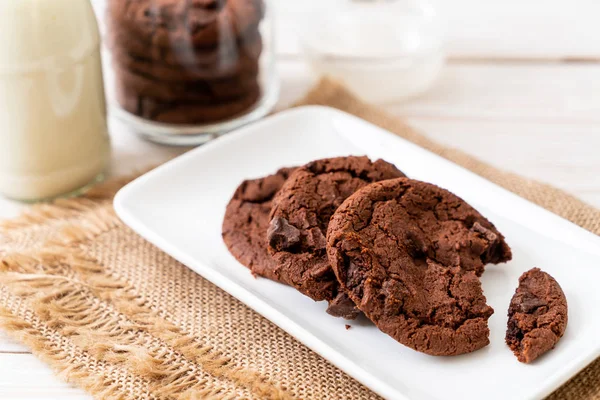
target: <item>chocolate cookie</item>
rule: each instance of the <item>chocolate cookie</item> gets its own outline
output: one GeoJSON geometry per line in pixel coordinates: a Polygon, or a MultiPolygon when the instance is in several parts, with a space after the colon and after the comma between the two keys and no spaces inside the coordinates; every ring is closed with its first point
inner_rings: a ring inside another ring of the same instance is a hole
{"type": "Polygon", "coordinates": [[[276,265],[267,250],[266,232],[268,228],[272,198],[292,172],[294,168],[283,168],[273,175],[258,179],[244,181],[237,189],[227,207],[222,228],[222,237],[232,255],[242,264],[251,270],[253,274],[265,277],[283,283],[274,272],[276,265]]]}
{"type": "Polygon", "coordinates": [[[474,351],[489,344],[487,321],[494,311],[486,303],[478,277],[483,271],[485,263],[500,263],[511,259],[511,252],[503,237],[490,222],[460,198],[445,190],[433,185],[406,178],[401,178],[372,184],[351,195],[337,210],[329,223],[327,242],[329,260],[341,286],[358,307],[381,330],[401,343],[418,351],[432,355],[456,355],[474,351]]]}
{"type": "Polygon", "coordinates": [[[252,30],[256,30],[264,15],[264,4],[262,0],[224,0],[214,1],[192,0],[110,0],[108,10],[110,18],[129,34],[153,46],[166,47],[178,47],[189,45],[193,47],[213,45],[227,41],[234,41],[246,32],[252,30]]]}
{"type": "Polygon", "coordinates": [[[529,363],[553,348],[563,335],[567,325],[568,318],[566,298],[560,286],[555,279],[537,267],[524,273],[519,280],[519,285],[511,301],[508,313],[508,326],[506,334],[506,342],[520,362],[529,363]]]}
{"type": "Polygon", "coordinates": [[[259,102],[261,95],[261,90],[249,91],[244,95],[234,100],[230,100],[223,102],[213,102],[208,104],[193,102],[164,102],[148,97],[139,96],[139,94],[125,91],[121,88],[117,87],[117,100],[122,107],[128,112],[143,118],[163,123],[172,124],[200,124],[216,122],[232,118],[250,109],[259,102]]]}
{"type": "Polygon", "coordinates": [[[231,79],[241,75],[257,75],[259,70],[259,65],[257,57],[240,54],[238,58],[233,58],[221,64],[209,65],[205,66],[199,65],[191,66],[169,66],[165,64],[136,58],[127,53],[117,48],[113,50],[113,63],[121,68],[129,70],[137,74],[149,77],[150,79],[170,84],[172,83],[179,84],[192,83],[202,80],[225,79],[231,79]]]}
{"type": "Polygon", "coordinates": [[[201,80],[193,83],[183,84],[177,84],[158,81],[149,77],[132,72],[115,65],[114,69],[116,80],[117,90],[137,95],[139,97],[149,97],[161,102],[187,101],[204,104],[234,100],[244,97],[247,93],[253,93],[260,90],[257,75],[240,75],[229,79],[207,80],[201,80]]]}
{"type": "MultiPolygon", "coordinates": [[[[328,311],[333,315],[348,314],[344,311],[349,302],[344,294],[339,295],[338,284],[327,259],[325,236],[330,217],[345,199],[359,189],[373,182],[404,176],[396,167],[382,160],[372,162],[366,157],[341,157],[315,161],[303,166],[294,172],[274,199],[268,236],[270,248],[277,264],[280,277],[306,295],[317,301],[324,300],[333,301],[328,311]]],[[[351,314],[356,315],[355,309],[351,314]]]]}
{"type": "Polygon", "coordinates": [[[180,47],[173,47],[163,48],[149,45],[125,32],[116,25],[109,30],[107,37],[107,43],[112,52],[118,54],[124,53],[135,59],[148,62],[156,62],[169,66],[182,68],[199,66],[206,67],[216,67],[236,63],[241,53],[257,60],[261,54],[263,49],[262,37],[259,31],[250,31],[235,41],[221,43],[208,47],[194,47],[188,44],[180,47]]]}

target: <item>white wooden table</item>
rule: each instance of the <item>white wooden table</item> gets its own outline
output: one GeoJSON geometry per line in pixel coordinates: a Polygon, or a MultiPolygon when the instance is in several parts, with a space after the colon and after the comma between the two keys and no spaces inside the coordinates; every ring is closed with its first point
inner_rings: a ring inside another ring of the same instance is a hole
{"type": "MultiPolygon", "coordinates": [[[[597,155],[600,145],[600,28],[596,20],[600,12],[600,3],[595,0],[562,1],[520,0],[455,0],[451,2],[438,0],[441,11],[446,14],[449,26],[447,35],[449,62],[441,80],[431,92],[419,98],[403,103],[382,105],[388,112],[401,116],[436,140],[464,150],[499,167],[561,187],[588,202],[600,207],[600,159],[597,155]]],[[[9,340],[0,333],[0,399],[90,399],[83,391],[73,388],[54,377],[50,369],[33,357],[26,348],[9,340]]],[[[282,82],[282,91],[279,107],[285,107],[303,94],[317,78],[309,72],[298,53],[291,21],[317,0],[279,0],[279,66],[282,82]]],[[[114,147],[112,173],[120,174],[158,162],[179,153],[180,149],[162,147],[142,141],[117,122],[111,120],[111,133],[114,147]]],[[[23,205],[0,199],[0,218],[16,216],[23,205]]]]}

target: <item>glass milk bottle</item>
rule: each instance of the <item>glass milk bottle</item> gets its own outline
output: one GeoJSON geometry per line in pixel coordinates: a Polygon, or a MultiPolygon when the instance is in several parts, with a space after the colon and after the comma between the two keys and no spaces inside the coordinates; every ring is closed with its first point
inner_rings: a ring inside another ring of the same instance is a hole
{"type": "Polygon", "coordinates": [[[0,2],[0,121],[0,193],[10,198],[27,201],[35,201],[75,193],[100,179],[107,164],[110,150],[107,125],[100,52],[100,37],[93,9],[88,0],[5,0],[0,2]]]}

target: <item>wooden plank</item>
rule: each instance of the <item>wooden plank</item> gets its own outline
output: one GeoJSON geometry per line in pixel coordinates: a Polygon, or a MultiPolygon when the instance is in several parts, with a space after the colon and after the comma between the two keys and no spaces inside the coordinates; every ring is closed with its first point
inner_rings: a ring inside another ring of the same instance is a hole
{"type": "Polygon", "coordinates": [[[539,122],[504,121],[496,120],[491,121],[408,118],[410,123],[438,142],[463,150],[499,168],[551,184],[600,207],[600,161],[597,155],[597,150],[600,146],[599,124],[559,124],[539,122]]]}
{"type": "Polygon", "coordinates": [[[24,346],[8,337],[7,335],[0,330],[0,353],[30,353],[29,349],[25,346],[24,346]]]}
{"type": "Polygon", "coordinates": [[[388,108],[401,115],[424,117],[464,118],[486,120],[496,120],[507,119],[523,121],[541,121],[565,124],[588,123],[600,123],[600,64],[555,64],[539,65],[511,63],[493,65],[476,63],[456,63],[448,65],[436,85],[428,92],[419,97],[400,104],[389,105],[388,108]]]}
{"type": "Polygon", "coordinates": [[[443,0],[432,0],[447,21],[447,53],[454,57],[475,57],[479,58],[494,57],[520,57],[528,59],[597,59],[600,54],[600,27],[597,22],[597,17],[600,13],[600,3],[594,0],[530,0],[526,1],[512,0],[499,1],[491,0],[455,0],[451,2],[443,0]]]}
{"type": "MultiPolygon", "coordinates": [[[[518,63],[492,64],[471,63],[452,63],[447,65],[442,75],[430,91],[407,101],[380,105],[394,114],[411,117],[483,120],[507,120],[529,122],[550,122],[564,124],[592,123],[600,124],[600,64],[555,64],[537,65],[518,63]]],[[[281,107],[288,105],[301,96],[317,79],[305,63],[287,60],[279,61],[282,88],[281,107]]]]}
{"type": "Polygon", "coordinates": [[[582,191],[577,193],[577,196],[584,201],[599,208],[600,208],[600,190],[595,190],[591,191],[582,191]]]}
{"type": "MultiPolygon", "coordinates": [[[[579,0],[574,2],[566,0],[531,0],[527,1],[513,0],[498,1],[494,0],[429,0],[437,9],[444,25],[446,49],[449,56],[455,58],[522,58],[530,60],[587,59],[597,60],[600,55],[600,26],[597,22],[597,17],[600,13],[600,3],[594,0],[579,0]]],[[[325,4],[319,0],[305,0],[301,2],[290,0],[279,0],[273,5],[277,11],[278,52],[289,56],[299,54],[298,33],[310,28],[308,13],[312,10],[317,10],[325,4]]]]}
{"type": "Polygon", "coordinates": [[[47,366],[30,354],[0,354],[0,398],[13,400],[24,399],[32,400],[37,399],[87,400],[92,398],[80,389],[72,387],[59,379],[53,373],[47,366]]]}

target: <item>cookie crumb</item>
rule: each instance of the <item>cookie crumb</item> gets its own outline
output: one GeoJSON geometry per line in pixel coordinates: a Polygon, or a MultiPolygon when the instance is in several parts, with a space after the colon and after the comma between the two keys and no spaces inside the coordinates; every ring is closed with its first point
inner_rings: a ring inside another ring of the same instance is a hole
{"type": "Polygon", "coordinates": [[[351,329],[351,325],[346,324],[345,326],[346,330],[347,330],[351,329]]]}

